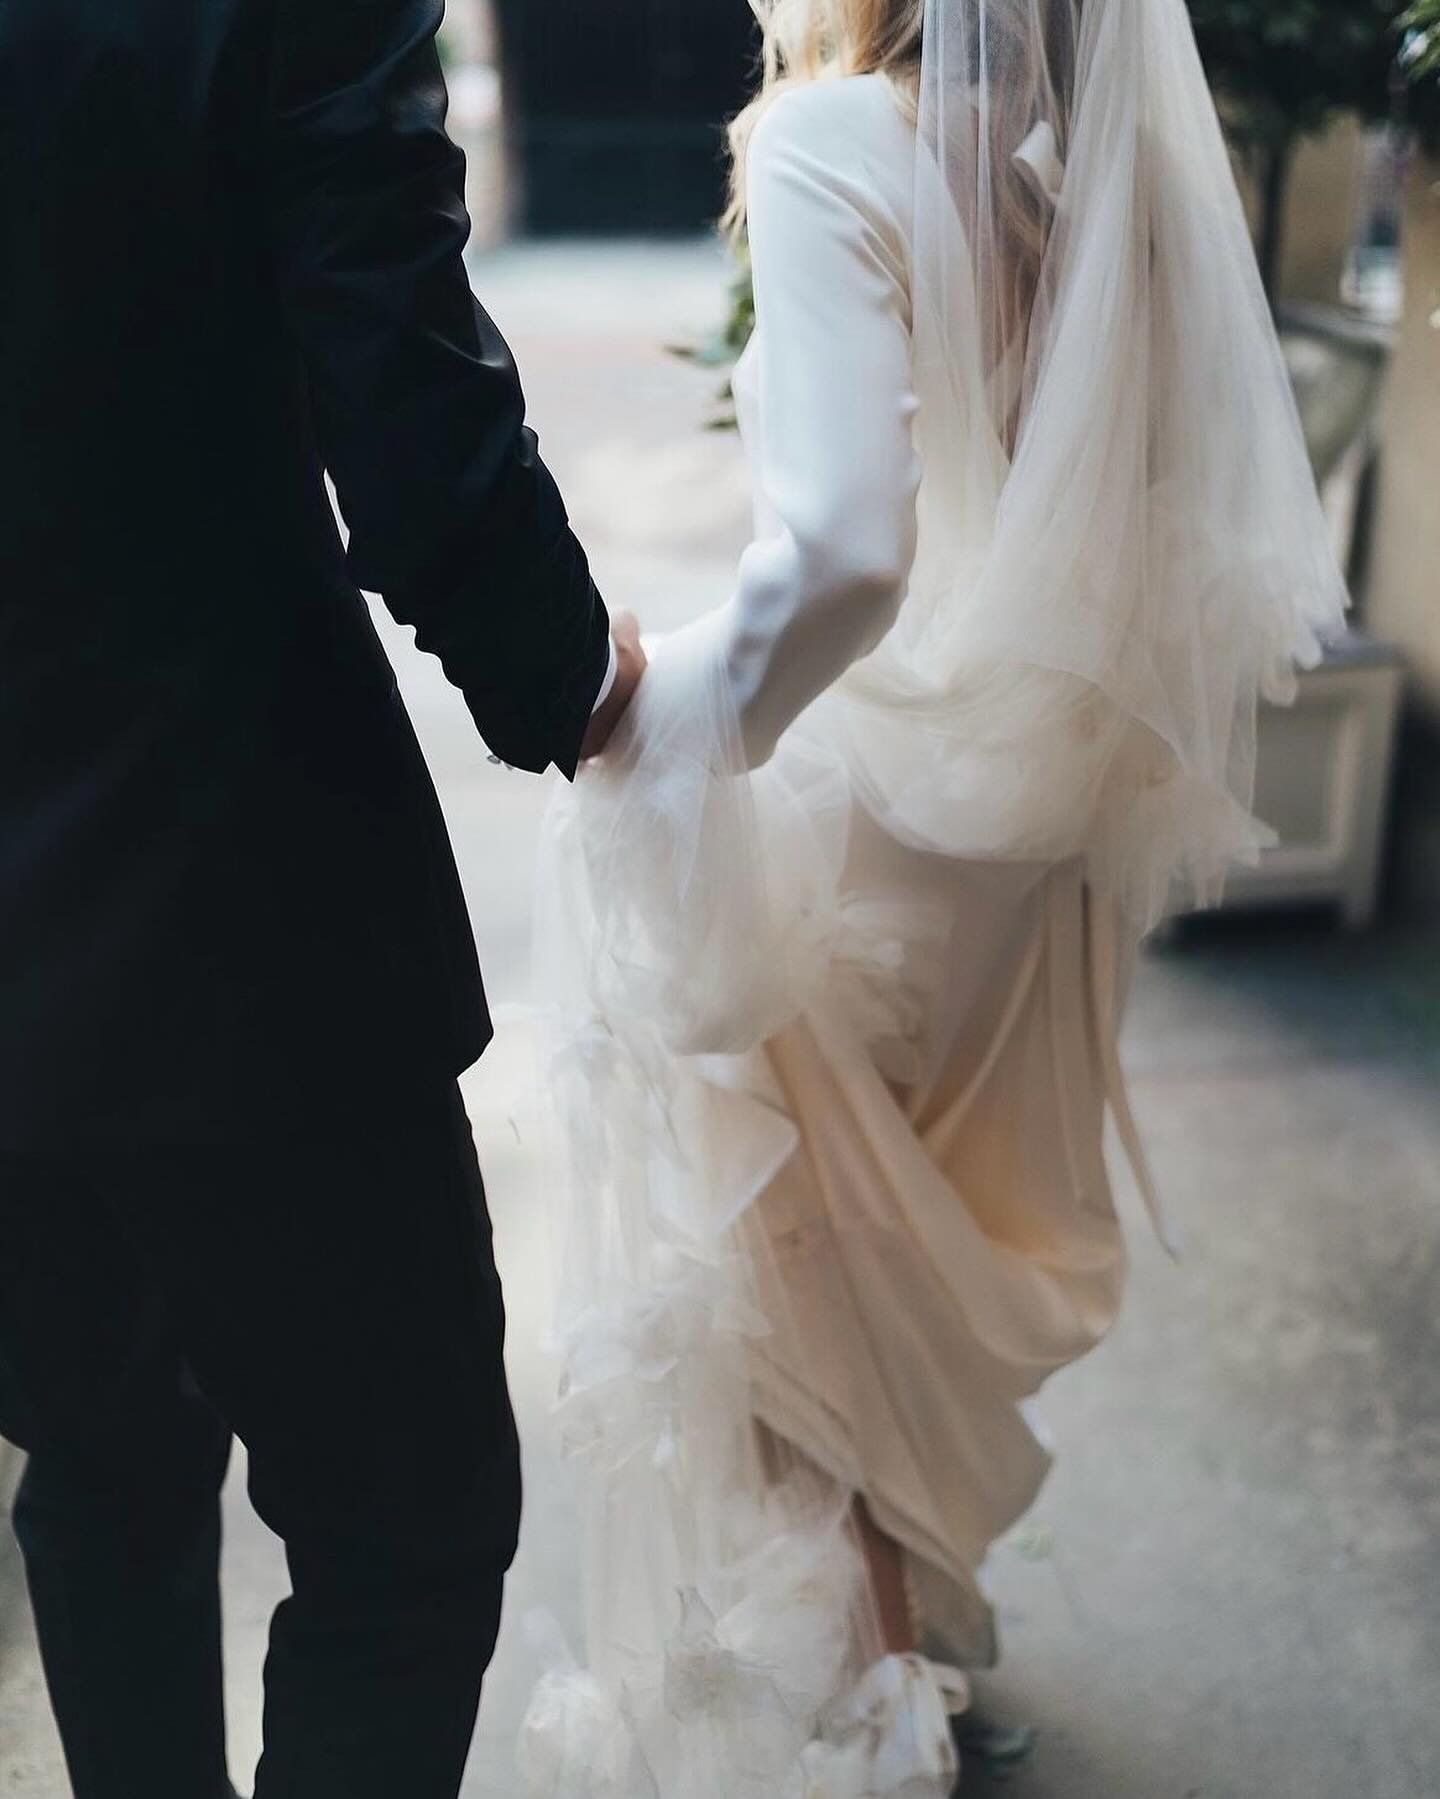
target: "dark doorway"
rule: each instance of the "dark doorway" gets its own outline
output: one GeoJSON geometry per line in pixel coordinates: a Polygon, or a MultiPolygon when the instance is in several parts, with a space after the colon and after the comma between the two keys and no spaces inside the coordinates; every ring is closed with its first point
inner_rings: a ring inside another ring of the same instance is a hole
{"type": "Polygon", "coordinates": [[[541,234],[694,231],[713,220],[721,207],[724,183],[723,125],[743,102],[754,64],[757,31],[746,0],[498,0],[503,65],[518,198],[516,221],[522,229],[541,234]]]}

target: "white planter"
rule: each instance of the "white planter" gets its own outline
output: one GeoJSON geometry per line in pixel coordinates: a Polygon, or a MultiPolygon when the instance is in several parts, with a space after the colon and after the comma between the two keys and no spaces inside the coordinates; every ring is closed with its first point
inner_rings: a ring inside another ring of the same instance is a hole
{"type": "Polygon", "coordinates": [[[1361,930],[1373,920],[1378,896],[1387,807],[1404,676],[1403,658],[1397,650],[1354,635],[1332,649],[1322,666],[1302,676],[1299,699],[1293,709],[1265,708],[1260,727],[1256,812],[1280,834],[1281,844],[1264,855],[1258,868],[1237,870],[1227,891],[1226,910],[1323,901],[1336,903],[1347,927],[1361,930]]]}

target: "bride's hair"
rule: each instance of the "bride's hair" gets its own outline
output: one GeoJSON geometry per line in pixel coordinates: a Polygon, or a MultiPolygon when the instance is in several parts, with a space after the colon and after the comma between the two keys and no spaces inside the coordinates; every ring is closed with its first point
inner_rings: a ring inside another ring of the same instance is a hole
{"type": "MultiPolygon", "coordinates": [[[[746,220],[746,156],[751,133],[764,110],[785,89],[830,77],[879,73],[892,79],[901,98],[914,104],[920,76],[927,0],[750,0],[762,29],[761,79],[759,90],[729,128],[732,163],[730,198],[721,226],[734,241],[743,236],[746,220]]],[[[990,88],[989,128],[1004,176],[999,194],[1010,273],[1022,296],[1033,291],[1049,237],[1051,215],[1010,162],[1010,154],[1039,117],[1053,121],[1063,150],[1073,87],[1073,42],[1084,0],[993,0],[983,12],[989,66],[1008,72],[990,88]]],[[[1028,299],[1020,297],[1019,311],[1028,311],[1028,299]]]]}
{"type": "Polygon", "coordinates": [[[761,113],[786,88],[833,76],[881,73],[893,77],[902,91],[913,89],[919,72],[925,0],[750,0],[762,29],[761,82],[758,93],[730,126],[732,173],[730,201],[721,225],[734,238],[743,232],[746,215],[745,175],[749,137],[761,113]]]}

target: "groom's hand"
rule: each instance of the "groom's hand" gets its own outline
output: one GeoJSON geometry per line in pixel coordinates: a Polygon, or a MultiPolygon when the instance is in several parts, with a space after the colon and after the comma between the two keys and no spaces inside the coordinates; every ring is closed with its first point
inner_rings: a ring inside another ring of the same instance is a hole
{"type": "Polygon", "coordinates": [[[647,659],[641,643],[639,623],[633,614],[627,612],[616,615],[612,622],[612,635],[616,652],[616,677],[608,697],[596,711],[582,745],[581,755],[584,760],[594,758],[603,752],[630,704],[645,672],[647,659]]]}

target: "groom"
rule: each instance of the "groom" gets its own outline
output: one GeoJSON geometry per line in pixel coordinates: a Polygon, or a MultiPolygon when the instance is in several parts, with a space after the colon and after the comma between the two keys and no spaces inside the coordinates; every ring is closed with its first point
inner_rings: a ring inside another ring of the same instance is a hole
{"type": "Polygon", "coordinates": [[[463,692],[494,756],[523,770],[565,772],[605,743],[643,663],[631,633],[613,650],[605,613],[530,432],[506,346],[472,301],[460,259],[468,229],[434,41],[442,0],[4,0],[0,24],[0,1431],[30,1452],[14,1514],[76,1799],[219,1799],[226,1794],[218,1590],[219,1495],[234,1432],[246,1441],[254,1505],[286,1544],[294,1591],[272,1626],[259,1799],[449,1799],[457,1792],[516,1539],[519,1461],[501,1359],[503,1315],[480,1176],[455,1081],[491,1034],[466,912],[434,791],[359,590],[377,589],[463,692]],[[343,549],[324,487],[329,472],[352,535],[343,549]]]}

